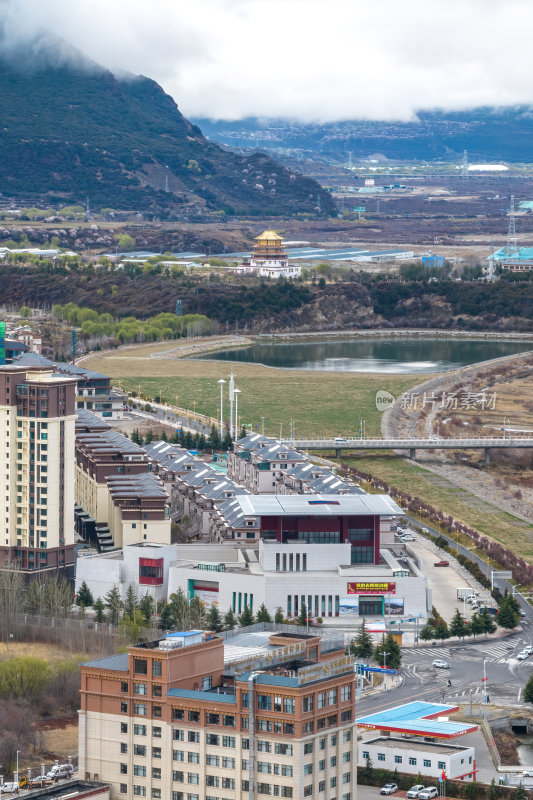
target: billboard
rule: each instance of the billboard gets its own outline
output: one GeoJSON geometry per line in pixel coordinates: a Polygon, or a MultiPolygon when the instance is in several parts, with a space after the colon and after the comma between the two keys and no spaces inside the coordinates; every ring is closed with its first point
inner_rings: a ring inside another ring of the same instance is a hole
{"type": "Polygon", "coordinates": [[[384,611],[385,615],[395,616],[394,615],[400,616],[404,614],[404,598],[394,597],[384,597],[384,611]]]}
{"type": "Polygon", "coordinates": [[[351,582],[347,583],[347,594],[352,595],[365,594],[363,595],[384,594],[395,594],[396,590],[396,586],[395,582],[379,581],[359,581],[357,582],[351,582]]]}
{"type": "Polygon", "coordinates": [[[359,611],[359,600],[357,596],[351,596],[353,597],[339,598],[339,616],[352,615],[358,615],[359,611]]]}
{"type": "Polygon", "coordinates": [[[219,596],[218,585],[212,585],[195,583],[193,587],[193,592],[194,596],[199,598],[202,603],[208,606],[213,605],[218,606],[219,600],[219,596]]]}

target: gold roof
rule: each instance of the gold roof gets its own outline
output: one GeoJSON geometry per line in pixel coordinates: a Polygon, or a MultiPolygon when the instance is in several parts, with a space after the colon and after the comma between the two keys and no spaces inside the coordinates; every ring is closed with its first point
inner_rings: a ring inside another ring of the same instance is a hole
{"type": "Polygon", "coordinates": [[[259,237],[255,237],[256,241],[273,241],[271,240],[281,241],[281,236],[276,232],[272,230],[265,230],[259,237]]]}

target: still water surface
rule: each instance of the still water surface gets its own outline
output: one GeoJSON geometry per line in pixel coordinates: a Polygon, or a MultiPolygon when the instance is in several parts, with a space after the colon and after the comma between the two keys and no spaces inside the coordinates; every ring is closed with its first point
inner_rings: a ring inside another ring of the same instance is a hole
{"type": "Polygon", "coordinates": [[[497,357],[533,350],[533,341],[465,340],[437,338],[419,339],[391,338],[384,339],[348,339],[344,340],[271,343],[256,344],[248,348],[220,351],[210,355],[209,359],[263,364],[268,366],[307,370],[322,370],[334,372],[372,372],[402,374],[407,373],[429,373],[445,371],[497,357]]]}

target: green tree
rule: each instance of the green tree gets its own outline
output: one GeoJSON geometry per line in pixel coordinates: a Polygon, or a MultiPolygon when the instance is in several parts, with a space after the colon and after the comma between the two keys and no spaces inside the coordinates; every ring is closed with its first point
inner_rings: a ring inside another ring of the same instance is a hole
{"type": "Polygon", "coordinates": [[[308,618],[308,613],[305,602],[300,605],[300,612],[297,618],[297,623],[302,626],[307,626],[309,621],[308,618]]]}
{"type": "Polygon", "coordinates": [[[528,798],[528,794],[523,785],[521,781],[516,789],[513,794],[513,800],[527,800],[528,798]]]}
{"type": "Polygon", "coordinates": [[[209,447],[213,449],[218,449],[220,446],[220,435],[217,426],[213,423],[210,433],[208,443],[209,441],[209,447]]]}
{"type": "Polygon", "coordinates": [[[124,615],[132,619],[133,619],[135,612],[137,608],[137,596],[135,587],[131,582],[127,589],[126,598],[124,604],[124,615]]]}
{"type": "Polygon", "coordinates": [[[374,657],[380,666],[386,666],[392,669],[397,669],[401,664],[402,656],[400,647],[390,632],[385,636],[383,636],[381,641],[376,647],[374,651],[374,657]],[[385,658],[385,653],[387,654],[385,658]]]}
{"type": "Polygon", "coordinates": [[[159,614],[159,618],[158,625],[159,629],[163,631],[170,630],[174,627],[174,618],[173,607],[171,603],[166,603],[160,610],[159,614]]]}
{"type": "Polygon", "coordinates": [[[374,774],[373,764],[369,755],[366,759],[365,765],[363,769],[363,775],[365,779],[370,782],[373,778],[374,774]]]}
{"type": "Polygon", "coordinates": [[[216,604],[212,604],[206,618],[206,623],[208,628],[213,631],[218,632],[222,631],[223,627],[223,621],[217,606],[216,604]]]}
{"type": "Polygon", "coordinates": [[[145,624],[144,617],[138,608],[134,608],[132,615],[125,615],[120,624],[121,631],[131,643],[139,642],[143,637],[145,624]]]}
{"type": "Polygon", "coordinates": [[[533,672],[532,672],[525,686],[524,691],[523,698],[524,696],[524,701],[529,703],[533,703],[533,672]]]}
{"type": "Polygon", "coordinates": [[[128,234],[120,234],[118,238],[118,242],[120,250],[125,251],[129,251],[134,250],[136,245],[136,241],[133,237],[128,234]]]}
{"type": "MultiPolygon", "coordinates": [[[[476,613],[474,613],[469,623],[470,627],[470,631],[474,638],[478,635],[484,632],[485,628],[485,624],[481,616],[476,613]]],[[[493,625],[492,621],[489,616],[489,622],[493,625]]]]}
{"type": "Polygon", "coordinates": [[[26,656],[20,656],[6,659],[0,663],[0,697],[7,699],[11,698],[15,699],[22,698],[28,700],[43,691],[52,680],[53,674],[51,667],[42,659],[26,656]]]}
{"type": "Polygon", "coordinates": [[[450,637],[450,633],[446,621],[440,616],[436,624],[434,629],[435,633],[435,637],[442,640],[446,639],[450,637]]]}
{"type": "Polygon", "coordinates": [[[223,439],[222,444],[222,449],[226,451],[231,450],[233,445],[233,440],[229,431],[227,431],[223,439]]]}
{"type": "Polygon", "coordinates": [[[230,607],[226,613],[224,617],[224,626],[226,630],[233,630],[237,625],[238,621],[234,613],[230,607]]]}
{"type": "Polygon", "coordinates": [[[172,607],[174,623],[179,630],[189,630],[191,626],[191,609],[182,587],[179,587],[178,591],[170,596],[170,602],[172,607]]]}
{"type": "Polygon", "coordinates": [[[482,631],[486,636],[489,634],[494,633],[497,627],[491,615],[485,607],[479,615],[479,619],[483,626],[482,631]]]}
{"type": "Polygon", "coordinates": [[[242,613],[239,617],[239,627],[247,627],[253,625],[255,621],[253,613],[248,605],[245,605],[244,609],[242,613]]]}
{"type": "Polygon", "coordinates": [[[372,639],[366,628],[365,620],[360,626],[358,635],[352,640],[350,647],[350,651],[356,658],[365,659],[369,659],[372,657],[374,650],[372,639]]]}
{"type": "Polygon", "coordinates": [[[151,595],[147,591],[142,597],[139,603],[139,610],[143,617],[145,624],[147,625],[150,623],[154,613],[154,601],[151,595]]]}
{"type": "Polygon", "coordinates": [[[123,604],[120,591],[117,585],[114,585],[112,589],[104,596],[105,605],[108,611],[108,618],[110,623],[114,625],[118,625],[119,619],[123,608],[123,604]]]}
{"type": "Polygon", "coordinates": [[[464,618],[457,608],[456,611],[450,623],[449,630],[450,636],[463,637],[463,639],[466,634],[466,627],[464,618]]]}
{"type": "Polygon", "coordinates": [[[499,787],[496,785],[494,777],[492,780],[487,792],[487,796],[488,800],[498,800],[500,793],[499,787]]]}
{"type": "MultiPolygon", "coordinates": [[[[469,800],[475,800],[483,793],[483,788],[476,782],[470,782],[465,785],[465,797],[469,800]]],[[[513,797],[516,798],[516,792],[513,797]]]]}
{"type": "MultiPolygon", "coordinates": [[[[498,625],[507,629],[512,629],[517,626],[519,618],[518,612],[516,611],[514,598],[507,596],[501,602],[498,615],[498,625]]],[[[516,794],[514,799],[516,800],[516,794]]]]}
{"type": "Polygon", "coordinates": [[[193,596],[189,604],[190,622],[188,626],[197,629],[204,628],[206,621],[206,617],[205,606],[198,596],[193,596]]]}
{"type": "Polygon", "coordinates": [[[30,317],[31,315],[32,317],[32,310],[30,307],[26,306],[22,306],[19,310],[19,316],[25,319],[30,317]]]}
{"type": "Polygon", "coordinates": [[[85,581],[83,581],[80,587],[76,597],[76,604],[79,605],[83,604],[85,608],[93,605],[93,596],[90,590],[85,581]]]}
{"type": "Polygon", "coordinates": [[[256,622],[261,623],[259,622],[271,623],[272,619],[264,603],[262,603],[257,612],[256,617],[256,622]]]}
{"type": "Polygon", "coordinates": [[[274,622],[277,624],[283,624],[285,618],[281,607],[277,607],[274,618],[274,622]]]}
{"type": "Polygon", "coordinates": [[[435,633],[435,628],[428,622],[422,629],[420,632],[420,638],[425,641],[428,641],[432,639],[436,638],[435,633]]]}
{"type": "Polygon", "coordinates": [[[102,624],[105,620],[105,607],[104,603],[99,596],[93,603],[93,609],[95,612],[95,621],[102,624]]]}

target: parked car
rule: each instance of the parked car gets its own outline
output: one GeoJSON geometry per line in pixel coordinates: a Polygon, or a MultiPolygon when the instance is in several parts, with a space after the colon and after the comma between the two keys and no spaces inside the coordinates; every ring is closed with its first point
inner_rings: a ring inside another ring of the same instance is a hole
{"type": "Polygon", "coordinates": [[[434,786],[429,786],[419,793],[419,800],[430,800],[438,796],[438,789],[434,786]]]}
{"type": "Polygon", "coordinates": [[[448,567],[449,565],[449,561],[445,560],[440,560],[442,561],[435,562],[434,565],[436,567],[448,567]]]}
{"type": "Polygon", "coordinates": [[[383,795],[390,795],[398,791],[398,786],[394,783],[389,783],[387,784],[381,788],[381,792],[379,792],[383,795]]]}
{"type": "Polygon", "coordinates": [[[432,663],[433,666],[437,668],[444,669],[450,669],[449,663],[443,659],[435,659],[432,663]]]}
{"type": "Polygon", "coordinates": [[[73,766],[69,762],[64,764],[56,764],[51,768],[46,777],[49,779],[56,779],[64,777],[68,777],[72,775],[73,771],[73,766]]]}
{"type": "Polygon", "coordinates": [[[526,616],[525,612],[521,609],[519,609],[519,613],[518,611],[520,617],[524,617],[526,616]]]}
{"type": "Polygon", "coordinates": [[[405,534],[405,535],[401,537],[403,542],[408,541],[414,541],[415,539],[415,537],[413,535],[409,534],[405,534]]]}
{"type": "Polygon", "coordinates": [[[533,770],[526,770],[522,772],[522,777],[533,777],[533,770]]]}
{"type": "Polygon", "coordinates": [[[421,529],[422,533],[427,534],[429,533],[428,528],[426,527],[422,527],[421,529]]]}
{"type": "Polygon", "coordinates": [[[4,782],[0,787],[0,795],[5,794],[18,793],[19,789],[18,782],[14,781],[9,782],[4,782]]]}
{"type": "Polygon", "coordinates": [[[406,794],[406,797],[415,800],[420,797],[419,796],[420,792],[424,790],[425,789],[424,785],[415,785],[409,789],[406,794]]]}

